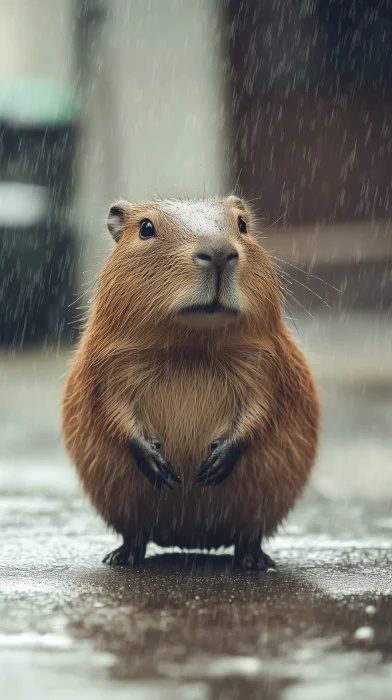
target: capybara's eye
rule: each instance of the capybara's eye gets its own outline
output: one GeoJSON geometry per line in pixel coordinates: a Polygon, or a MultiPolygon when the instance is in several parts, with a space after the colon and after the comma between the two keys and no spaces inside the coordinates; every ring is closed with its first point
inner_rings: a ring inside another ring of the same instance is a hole
{"type": "Polygon", "coordinates": [[[238,217],[238,226],[239,230],[242,234],[246,234],[247,232],[247,225],[245,221],[242,217],[238,217]]]}
{"type": "Polygon", "coordinates": [[[150,220],[146,219],[141,222],[139,231],[139,235],[142,240],[145,240],[153,237],[157,234],[156,233],[153,223],[150,220]]]}

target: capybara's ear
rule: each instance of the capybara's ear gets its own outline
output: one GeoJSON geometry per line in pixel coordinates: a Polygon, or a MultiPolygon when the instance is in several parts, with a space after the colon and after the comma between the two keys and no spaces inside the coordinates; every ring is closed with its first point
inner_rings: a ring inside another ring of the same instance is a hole
{"type": "Polygon", "coordinates": [[[245,203],[240,197],[233,195],[229,195],[227,198],[227,200],[233,204],[233,205],[245,210],[245,203]]]}
{"type": "Polygon", "coordinates": [[[124,200],[122,200],[112,205],[109,211],[107,222],[108,229],[113,238],[116,243],[120,240],[125,228],[128,212],[129,212],[130,204],[124,200]]]}
{"type": "Polygon", "coordinates": [[[252,212],[252,208],[251,208],[246,200],[235,195],[230,195],[227,197],[227,201],[234,207],[242,211],[247,214],[251,214],[252,212]]]}

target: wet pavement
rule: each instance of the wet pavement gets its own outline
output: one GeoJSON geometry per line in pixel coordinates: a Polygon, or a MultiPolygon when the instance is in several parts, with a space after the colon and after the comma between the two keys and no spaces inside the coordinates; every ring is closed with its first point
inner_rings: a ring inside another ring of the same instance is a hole
{"type": "Polygon", "coordinates": [[[0,698],[104,698],[218,700],[231,699],[338,700],[392,697],[392,323],[386,316],[364,315],[334,318],[322,316],[314,323],[301,316],[296,323],[320,384],[324,413],[324,429],[319,459],[310,486],[292,516],[265,548],[278,563],[279,575],[233,571],[229,553],[187,555],[150,545],[145,565],[133,570],[112,570],[100,563],[103,555],[116,545],[117,537],[106,530],[81,493],[60,441],[58,408],[68,353],[25,353],[14,357],[2,355],[0,369],[0,521],[2,536],[0,552],[0,698]]]}

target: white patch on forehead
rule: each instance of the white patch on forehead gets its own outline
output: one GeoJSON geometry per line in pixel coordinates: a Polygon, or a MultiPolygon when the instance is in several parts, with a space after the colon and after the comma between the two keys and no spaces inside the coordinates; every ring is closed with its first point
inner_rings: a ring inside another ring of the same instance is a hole
{"type": "Polygon", "coordinates": [[[192,201],[168,201],[161,204],[162,208],[167,214],[175,216],[179,227],[192,233],[198,235],[218,235],[223,233],[227,228],[228,221],[227,214],[223,205],[216,202],[192,201]]]}

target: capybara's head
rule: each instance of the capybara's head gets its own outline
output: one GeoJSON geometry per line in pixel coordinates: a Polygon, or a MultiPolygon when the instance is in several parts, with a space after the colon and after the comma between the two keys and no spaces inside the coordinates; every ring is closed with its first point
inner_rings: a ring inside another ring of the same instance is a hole
{"type": "Polygon", "coordinates": [[[128,322],[133,333],[147,324],[149,328],[164,329],[169,333],[174,329],[187,328],[197,334],[252,332],[268,328],[280,318],[280,302],[279,285],[270,260],[258,241],[254,218],[248,203],[230,195],[227,199],[185,200],[164,200],[137,204],[121,201],[111,207],[108,218],[108,228],[117,245],[104,268],[99,292],[105,299],[106,313],[117,319],[123,328],[128,322]]]}

